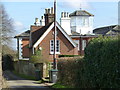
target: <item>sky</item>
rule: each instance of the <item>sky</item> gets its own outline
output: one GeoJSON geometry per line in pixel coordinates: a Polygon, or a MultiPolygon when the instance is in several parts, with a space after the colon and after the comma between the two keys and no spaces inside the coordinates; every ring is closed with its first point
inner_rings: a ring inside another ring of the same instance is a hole
{"type": "MultiPolygon", "coordinates": [[[[120,0],[70,0],[61,0],[63,1],[57,0],[57,21],[59,22],[61,14],[61,12],[65,11],[71,13],[75,11],[75,10],[79,10],[81,8],[89,12],[94,15],[94,28],[96,28],[106,26],[118,24],[118,1],[120,0]]],[[[41,16],[44,15],[44,10],[45,8],[49,8],[53,6],[53,2],[54,0],[21,0],[6,0],[2,1],[2,3],[4,6],[10,18],[12,18],[14,21],[14,26],[17,34],[18,34],[30,29],[30,25],[33,25],[35,21],[35,18],[38,17],[40,19],[41,16]]]]}

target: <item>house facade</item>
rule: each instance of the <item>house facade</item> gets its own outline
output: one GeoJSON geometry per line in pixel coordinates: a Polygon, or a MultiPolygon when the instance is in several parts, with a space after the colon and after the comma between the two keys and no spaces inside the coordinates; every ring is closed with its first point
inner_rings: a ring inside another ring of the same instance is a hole
{"type": "MultiPolygon", "coordinates": [[[[70,14],[66,12],[62,12],[61,14],[60,25],[57,21],[56,24],[57,29],[56,38],[56,53],[57,59],[59,55],[84,55],[84,50],[91,38],[95,38],[96,36],[92,34],[92,24],[90,23],[94,23],[92,21],[94,15],[91,14],[84,10],[78,10],[76,11],[69,15],[70,14]],[[78,23],[84,23],[85,25],[78,24],[74,24],[73,26],[73,22],[78,23]],[[82,30],[80,32],[78,29],[78,28],[82,30]],[[74,29],[72,28],[75,27],[74,29]],[[78,19],[75,19],[76,18],[78,19]],[[81,20],[78,20],[79,19],[81,20]]],[[[19,55],[18,59],[27,60],[29,60],[30,56],[36,53],[35,52],[35,51],[40,50],[44,58],[50,61],[53,61],[54,45],[54,17],[53,8],[49,9],[45,9],[45,13],[43,17],[42,15],[40,22],[38,18],[35,19],[35,24],[30,26],[30,30],[28,30],[14,37],[17,38],[18,53],[19,55]]]]}

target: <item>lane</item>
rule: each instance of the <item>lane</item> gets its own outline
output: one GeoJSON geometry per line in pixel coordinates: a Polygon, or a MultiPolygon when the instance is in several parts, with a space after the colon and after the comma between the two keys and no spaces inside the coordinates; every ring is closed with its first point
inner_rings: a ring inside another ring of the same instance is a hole
{"type": "Polygon", "coordinates": [[[30,88],[28,89],[35,89],[36,90],[41,88],[45,88],[51,90],[48,86],[47,88],[47,85],[43,83],[44,84],[39,84],[39,82],[38,81],[30,80],[26,80],[15,75],[11,72],[9,71],[4,71],[3,76],[4,74],[4,76],[7,80],[7,84],[10,89],[16,88],[15,89],[15,90],[20,88],[24,89],[28,88],[26,89],[30,88]]]}
{"type": "Polygon", "coordinates": [[[37,84],[38,82],[37,81],[27,80],[9,80],[8,82],[7,80],[8,87],[13,88],[49,88],[47,87],[43,84],[37,84]]]}

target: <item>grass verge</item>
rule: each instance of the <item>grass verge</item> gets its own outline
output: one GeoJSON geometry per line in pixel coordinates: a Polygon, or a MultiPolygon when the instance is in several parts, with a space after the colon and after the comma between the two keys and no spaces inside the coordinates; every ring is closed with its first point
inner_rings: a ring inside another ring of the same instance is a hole
{"type": "Polygon", "coordinates": [[[73,88],[73,87],[62,85],[61,83],[57,83],[53,85],[52,84],[52,88],[73,88]]]}

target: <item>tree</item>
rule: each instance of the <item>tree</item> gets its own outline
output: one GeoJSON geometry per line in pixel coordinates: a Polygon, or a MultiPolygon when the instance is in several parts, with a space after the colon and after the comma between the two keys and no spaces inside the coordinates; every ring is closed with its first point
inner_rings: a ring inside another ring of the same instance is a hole
{"type": "Polygon", "coordinates": [[[12,39],[11,35],[12,37],[14,33],[13,23],[13,20],[10,18],[9,17],[5,10],[4,6],[2,4],[2,43],[3,45],[7,45],[11,43],[11,37],[12,39]]]}
{"type": "Polygon", "coordinates": [[[0,5],[0,90],[2,87],[3,82],[4,84],[2,76],[2,58],[3,54],[2,51],[6,52],[5,51],[7,52],[7,50],[3,50],[5,49],[1,47],[3,46],[6,46],[10,48],[11,43],[12,41],[11,36],[13,35],[14,31],[13,24],[13,20],[12,19],[8,17],[8,15],[5,10],[4,6],[1,4],[0,5]]]}
{"type": "Polygon", "coordinates": [[[35,50],[35,54],[31,56],[30,61],[35,64],[40,63],[47,63],[48,61],[43,57],[42,52],[41,50],[37,50],[36,52],[35,50]]]}
{"type": "Polygon", "coordinates": [[[4,52],[1,53],[4,55],[9,53],[7,52],[11,52],[12,40],[12,38],[15,36],[13,36],[15,31],[13,25],[13,20],[11,17],[10,19],[6,11],[5,10],[4,6],[2,5],[1,4],[1,9],[2,15],[1,13],[2,25],[2,47],[4,52]],[[7,49],[5,48],[8,47],[7,49]]]}
{"type": "MultiPolygon", "coordinates": [[[[2,88],[2,41],[1,43],[2,37],[2,27],[0,26],[0,89],[2,88]]],[[[2,22],[2,20],[1,13],[2,15],[1,8],[1,4],[0,7],[0,24],[1,26],[2,22]]]]}

